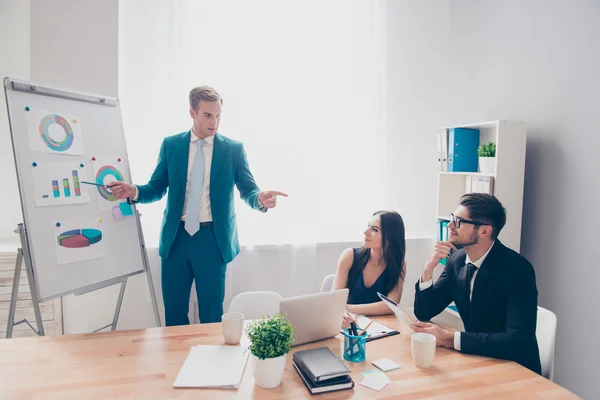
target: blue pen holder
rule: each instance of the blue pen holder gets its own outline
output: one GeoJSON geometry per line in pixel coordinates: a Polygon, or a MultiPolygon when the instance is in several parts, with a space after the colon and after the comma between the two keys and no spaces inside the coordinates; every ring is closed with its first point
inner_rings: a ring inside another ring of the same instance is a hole
{"type": "MultiPolygon", "coordinates": [[[[343,356],[345,360],[352,362],[361,362],[365,361],[366,357],[366,346],[367,334],[360,336],[353,336],[349,328],[343,331],[344,339],[343,356]]],[[[359,333],[363,330],[358,329],[359,333]]]]}

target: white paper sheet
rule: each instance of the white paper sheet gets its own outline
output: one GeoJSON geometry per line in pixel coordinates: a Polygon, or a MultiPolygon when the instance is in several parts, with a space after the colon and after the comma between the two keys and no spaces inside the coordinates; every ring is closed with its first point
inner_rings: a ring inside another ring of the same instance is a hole
{"type": "MultiPolygon", "coordinates": [[[[94,178],[93,182],[104,185],[110,185],[110,183],[117,181],[125,181],[124,177],[126,176],[125,165],[126,164],[121,158],[116,156],[112,157],[98,157],[94,156],[93,164],[94,172],[94,178]]],[[[111,189],[103,186],[95,186],[95,190],[97,194],[99,210],[104,211],[112,210],[112,208],[120,202],[125,202],[126,200],[122,199],[120,200],[116,199],[112,193],[111,189]]]]}
{"type": "Polygon", "coordinates": [[[216,388],[227,388],[231,389],[238,388],[243,374],[250,351],[246,346],[221,346],[199,345],[191,348],[189,353],[178,375],[172,386],[182,388],[189,387],[216,388]]]}
{"type": "Polygon", "coordinates": [[[81,123],[77,116],[42,109],[32,108],[29,110],[25,110],[27,121],[27,126],[30,148],[33,151],[57,154],[78,155],[84,155],[84,150],[81,123]]]}
{"type": "Polygon", "coordinates": [[[34,161],[30,169],[35,197],[35,203],[37,207],[79,204],[90,202],[89,188],[82,182],[87,180],[86,167],[81,167],[82,163],[78,162],[48,162],[50,161],[38,162],[34,161]]]}
{"type": "Polygon", "coordinates": [[[57,260],[57,264],[65,264],[93,259],[106,257],[106,249],[102,217],[82,219],[70,220],[63,219],[54,221],[54,235],[53,240],[55,245],[57,260]]]}
{"type": "Polygon", "coordinates": [[[377,391],[381,390],[390,383],[389,379],[383,378],[376,375],[371,375],[361,381],[360,384],[361,385],[377,391]]]}

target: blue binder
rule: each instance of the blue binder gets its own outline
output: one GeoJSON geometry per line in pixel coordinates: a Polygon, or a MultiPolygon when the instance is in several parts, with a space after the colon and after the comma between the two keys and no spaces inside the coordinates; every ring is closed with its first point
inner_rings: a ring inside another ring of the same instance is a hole
{"type": "Polygon", "coordinates": [[[463,128],[449,128],[448,147],[448,172],[478,172],[478,158],[477,151],[480,141],[480,131],[477,129],[463,128]]]}

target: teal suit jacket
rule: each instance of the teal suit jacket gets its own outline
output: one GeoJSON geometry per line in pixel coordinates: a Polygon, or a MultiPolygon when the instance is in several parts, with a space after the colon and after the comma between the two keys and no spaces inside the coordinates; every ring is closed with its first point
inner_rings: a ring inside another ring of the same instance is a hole
{"type": "MultiPolygon", "coordinates": [[[[241,198],[252,208],[259,209],[258,196],[260,191],[250,171],[243,144],[225,137],[217,133],[213,143],[213,153],[210,176],[210,198],[213,226],[217,244],[225,262],[229,263],[240,253],[234,201],[234,185],[238,188],[241,198]]],[[[186,189],[190,140],[191,130],[165,138],[161,146],[157,165],[147,185],[138,185],[138,203],[148,203],[160,200],[168,192],[167,203],[163,218],[159,248],[159,255],[164,258],[168,257],[177,233],[183,211],[186,189]]]]}

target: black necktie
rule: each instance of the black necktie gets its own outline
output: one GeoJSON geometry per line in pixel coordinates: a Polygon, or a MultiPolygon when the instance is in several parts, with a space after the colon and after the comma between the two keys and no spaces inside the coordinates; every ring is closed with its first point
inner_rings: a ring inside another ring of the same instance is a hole
{"type": "Polygon", "coordinates": [[[478,268],[474,265],[475,264],[469,263],[465,266],[467,266],[466,285],[467,299],[471,300],[470,299],[470,291],[471,281],[473,277],[473,275],[477,269],[478,268]]]}

